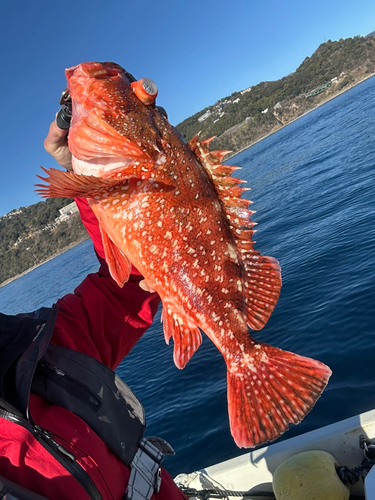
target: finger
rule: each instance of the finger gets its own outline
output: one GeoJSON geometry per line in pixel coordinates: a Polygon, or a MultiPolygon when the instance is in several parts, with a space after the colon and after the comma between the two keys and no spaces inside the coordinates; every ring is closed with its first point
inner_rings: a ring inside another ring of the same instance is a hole
{"type": "Polygon", "coordinates": [[[47,136],[44,141],[44,146],[46,151],[62,166],[68,170],[72,170],[72,156],[69,150],[67,138],[68,130],[63,130],[59,128],[55,122],[52,122],[49,129],[47,136]]]}
{"type": "Polygon", "coordinates": [[[50,126],[49,131],[46,138],[45,137],[44,146],[47,152],[53,155],[56,150],[63,145],[67,143],[67,138],[68,130],[62,130],[57,126],[55,121],[53,121],[50,126]]]}

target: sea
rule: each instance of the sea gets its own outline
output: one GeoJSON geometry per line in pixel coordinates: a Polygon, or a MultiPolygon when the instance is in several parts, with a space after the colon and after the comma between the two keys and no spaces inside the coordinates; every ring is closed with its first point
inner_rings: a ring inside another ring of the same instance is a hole
{"type": "MultiPolygon", "coordinates": [[[[369,410],[375,406],[375,78],[374,76],[233,157],[228,163],[242,167],[238,173],[251,189],[247,194],[256,213],[251,217],[258,223],[255,248],[278,259],[282,267],[283,285],[279,301],[271,318],[263,330],[255,333],[255,338],[281,348],[320,360],[331,367],[333,374],[327,387],[314,408],[299,425],[293,426],[279,439],[286,439],[369,410]]],[[[173,363],[173,345],[165,345],[159,311],[153,324],[116,371],[133,390],[145,407],[147,422],[146,435],[158,435],[170,442],[177,455],[164,461],[171,475],[203,468],[247,452],[235,446],[229,430],[226,395],[226,370],[222,356],[207,337],[183,371],[178,370],[173,363]]],[[[0,312],[13,314],[51,305],[61,296],[72,291],[88,273],[96,272],[98,266],[91,242],[87,240],[0,289],[0,312]]]]}

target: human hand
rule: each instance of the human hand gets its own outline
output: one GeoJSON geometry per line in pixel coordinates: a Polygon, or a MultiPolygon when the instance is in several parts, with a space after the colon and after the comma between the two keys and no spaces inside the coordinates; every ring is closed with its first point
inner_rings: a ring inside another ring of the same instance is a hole
{"type": "MultiPolygon", "coordinates": [[[[44,145],[46,151],[62,166],[68,170],[72,170],[72,156],[69,150],[67,138],[68,130],[61,129],[57,126],[56,120],[51,123],[47,137],[45,138],[44,145]]],[[[157,106],[157,108],[162,115],[168,120],[168,116],[166,110],[160,106],[157,106]]]]}
{"type": "Polygon", "coordinates": [[[56,125],[56,121],[53,121],[50,126],[48,134],[44,141],[44,147],[47,152],[62,166],[68,170],[72,170],[72,156],[69,150],[67,138],[68,130],[62,130],[56,125]]]}

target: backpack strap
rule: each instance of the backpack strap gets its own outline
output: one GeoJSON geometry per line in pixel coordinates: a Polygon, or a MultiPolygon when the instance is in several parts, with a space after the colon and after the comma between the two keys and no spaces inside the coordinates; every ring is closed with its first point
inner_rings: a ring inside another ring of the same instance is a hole
{"type": "Polygon", "coordinates": [[[131,472],[124,500],[149,500],[153,494],[159,492],[161,484],[160,465],[165,455],[174,455],[174,451],[168,443],[160,438],[155,437],[143,438],[131,465],[131,472]]]}
{"type": "MultiPolygon", "coordinates": [[[[23,428],[30,433],[31,437],[37,441],[61,466],[65,468],[85,490],[90,499],[95,500],[101,500],[102,498],[94,483],[89,475],[76,460],[74,455],[73,455],[59,443],[55,441],[53,436],[46,430],[41,428],[37,425],[34,425],[23,416],[21,412],[6,401],[0,398],[0,426],[2,418],[17,427],[23,428]]],[[[17,436],[24,438],[24,433],[17,434],[18,430],[13,437],[17,442],[17,436]]],[[[4,500],[11,500],[12,496],[7,495],[4,500]]],[[[28,446],[33,446],[29,439],[28,446]]],[[[14,482],[12,487],[17,487],[14,482]]],[[[20,500],[24,500],[24,497],[20,497],[20,500]]],[[[30,500],[35,500],[32,496],[30,500]]]]}
{"type": "Polygon", "coordinates": [[[0,500],[48,500],[47,498],[31,491],[7,479],[0,475],[0,500]]]}
{"type": "Polygon", "coordinates": [[[145,417],[142,405],[128,386],[110,369],[90,356],[62,347],[50,345],[38,364],[35,373],[32,386],[32,392],[50,401],[71,411],[87,423],[119,458],[127,465],[131,464],[145,430],[145,417]]]}

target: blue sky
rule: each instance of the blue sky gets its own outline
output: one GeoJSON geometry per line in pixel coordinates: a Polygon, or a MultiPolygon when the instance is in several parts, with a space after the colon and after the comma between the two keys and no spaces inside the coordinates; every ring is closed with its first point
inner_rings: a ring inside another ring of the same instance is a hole
{"type": "Polygon", "coordinates": [[[0,98],[1,175],[0,192],[0,216],[20,206],[25,206],[41,201],[34,192],[34,184],[41,165],[49,168],[57,165],[43,150],[43,141],[49,125],[58,109],[58,98],[66,86],[64,69],[85,61],[114,61],[123,66],[137,78],[148,77],[155,81],[159,89],[158,103],[167,109],[171,123],[175,125],[223,97],[261,81],[278,79],[295,70],[306,56],[310,56],[322,42],[359,35],[363,36],[375,30],[375,2],[371,0],[356,2],[341,0],[307,2],[291,0],[276,1],[272,0],[191,1],[145,0],[137,2],[125,0],[63,0],[13,0],[2,6],[0,39],[1,57],[0,98]]]}

